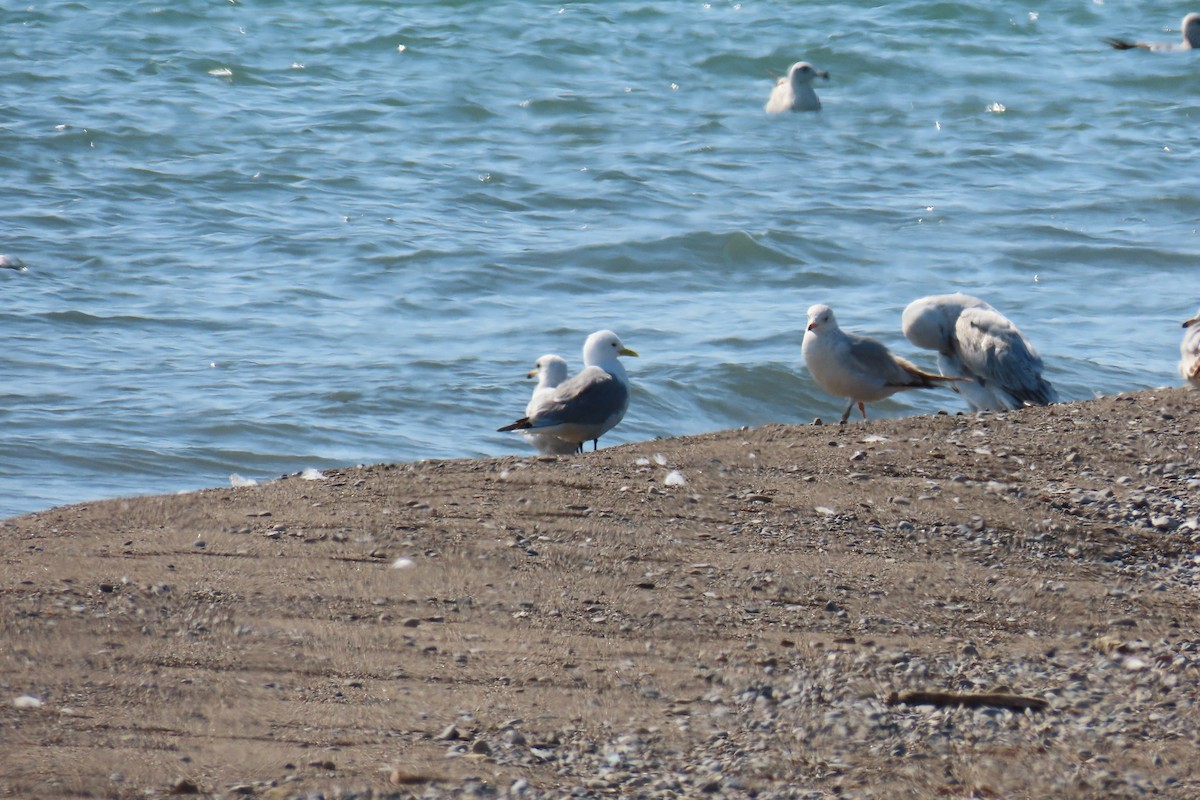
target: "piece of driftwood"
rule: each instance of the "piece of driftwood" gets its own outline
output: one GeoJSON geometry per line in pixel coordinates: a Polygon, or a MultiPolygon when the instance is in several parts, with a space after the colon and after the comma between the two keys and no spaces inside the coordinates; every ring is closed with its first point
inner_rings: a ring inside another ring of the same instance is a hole
{"type": "Polygon", "coordinates": [[[1049,704],[1043,699],[1006,693],[970,693],[910,691],[901,693],[891,692],[886,701],[888,705],[904,704],[911,705],[932,705],[942,707],[954,706],[969,707],[1000,707],[1015,710],[1027,710],[1038,711],[1045,710],[1049,704]]]}

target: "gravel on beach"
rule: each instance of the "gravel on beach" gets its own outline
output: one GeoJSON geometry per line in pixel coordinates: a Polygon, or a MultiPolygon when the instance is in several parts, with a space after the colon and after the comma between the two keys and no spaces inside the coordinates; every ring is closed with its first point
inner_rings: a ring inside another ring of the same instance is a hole
{"type": "Polygon", "coordinates": [[[845,425],[778,425],[617,446],[581,455],[421,462],[312,472],[251,486],[75,505],[0,522],[0,797],[471,798],[1200,797],[1200,474],[1196,473],[1200,392],[1164,389],[1004,414],[928,416],[845,425]]]}

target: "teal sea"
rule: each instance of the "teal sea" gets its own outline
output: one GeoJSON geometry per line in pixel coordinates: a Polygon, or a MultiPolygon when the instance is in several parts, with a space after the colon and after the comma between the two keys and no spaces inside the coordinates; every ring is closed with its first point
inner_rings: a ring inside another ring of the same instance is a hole
{"type": "MultiPolygon", "coordinates": [[[[532,385],[525,375],[541,353],[560,352],[577,369],[585,335],[609,327],[642,356],[626,364],[636,389],[628,416],[602,445],[839,414],[842,404],[812,384],[799,354],[807,306],[828,302],[846,329],[877,337],[926,368],[935,362],[899,334],[900,311],[916,296],[960,290],[979,295],[1014,320],[1044,355],[1048,376],[1065,400],[1178,383],[1179,322],[1196,312],[1200,189],[1194,174],[1200,143],[1200,54],[1111,51],[1105,36],[1175,41],[1186,6],[1059,0],[1038,4],[943,2],[641,2],[180,0],[166,5],[90,0],[0,6],[1,251],[27,262],[29,271],[0,270],[0,516],[100,498],[228,485],[231,473],[260,480],[308,468],[533,452],[518,438],[494,430],[520,415],[532,385]],[[762,111],[774,79],[799,59],[831,72],[820,113],[769,116],[762,111]]],[[[872,408],[881,418],[964,408],[951,392],[908,392],[872,408]]]]}

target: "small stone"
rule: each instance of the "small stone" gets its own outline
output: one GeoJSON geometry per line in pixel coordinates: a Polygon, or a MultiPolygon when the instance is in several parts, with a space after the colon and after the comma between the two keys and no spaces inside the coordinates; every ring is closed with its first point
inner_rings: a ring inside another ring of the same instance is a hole
{"type": "Polygon", "coordinates": [[[336,770],[336,766],[334,762],[330,760],[317,760],[315,761],[308,762],[308,766],[329,771],[333,771],[336,770]]]}
{"type": "Polygon", "coordinates": [[[482,739],[477,739],[472,744],[470,748],[471,753],[479,755],[491,755],[492,749],[486,740],[482,739]]]}
{"type": "Polygon", "coordinates": [[[1133,672],[1143,671],[1149,667],[1149,664],[1145,661],[1136,657],[1129,657],[1124,660],[1122,666],[1128,671],[1135,671],[1133,672]]]}
{"type": "Polygon", "coordinates": [[[29,694],[25,694],[14,698],[13,705],[18,709],[30,709],[39,708],[44,704],[41,699],[29,694]]]}
{"type": "Polygon", "coordinates": [[[405,772],[399,769],[394,769],[389,776],[389,782],[396,785],[412,785],[430,782],[428,776],[405,772]]]}
{"type": "Polygon", "coordinates": [[[169,793],[173,795],[185,795],[198,794],[200,790],[197,784],[189,779],[185,778],[181,778],[170,788],[169,793]]]}
{"type": "Polygon", "coordinates": [[[408,628],[414,628],[418,627],[421,623],[420,619],[414,618],[407,618],[402,622],[402,626],[408,628]]]}
{"type": "Polygon", "coordinates": [[[442,741],[452,741],[461,739],[462,737],[459,731],[455,725],[452,724],[448,726],[435,738],[442,741]]]}

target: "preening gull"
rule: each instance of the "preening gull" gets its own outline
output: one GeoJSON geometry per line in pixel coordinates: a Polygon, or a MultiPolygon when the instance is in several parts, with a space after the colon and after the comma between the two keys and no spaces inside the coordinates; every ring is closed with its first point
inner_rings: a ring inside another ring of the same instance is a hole
{"type": "Polygon", "coordinates": [[[964,293],[920,298],[907,306],[902,315],[902,332],[914,345],[937,352],[940,372],[945,376],[965,377],[973,380],[955,386],[973,411],[1008,410],[1057,402],[1057,394],[1051,384],[1042,376],[1043,362],[1033,346],[1013,323],[984,301],[964,293]]]}
{"type": "Polygon", "coordinates": [[[1178,43],[1153,43],[1137,42],[1115,38],[1109,38],[1105,40],[1112,47],[1119,50],[1140,49],[1155,51],[1170,51],[1200,49],[1200,13],[1189,13],[1181,21],[1182,41],[1178,43]]]}
{"type": "Polygon", "coordinates": [[[1183,328],[1187,329],[1180,346],[1181,357],[1178,368],[1181,375],[1194,387],[1200,388],[1200,323],[1200,312],[1196,316],[1182,323],[1183,328]]]}
{"type": "MultiPolygon", "coordinates": [[[[535,363],[535,367],[527,376],[539,378],[525,410],[526,418],[534,416],[543,402],[551,401],[555,390],[568,377],[568,364],[562,357],[554,354],[548,354],[540,357],[535,363]]],[[[540,453],[546,455],[561,455],[572,454],[580,450],[582,444],[565,440],[550,434],[541,434],[523,430],[518,432],[540,453]]]]}
{"type": "Polygon", "coordinates": [[[776,114],[788,111],[818,111],[822,108],[820,101],[811,85],[814,78],[818,77],[829,80],[829,73],[825,71],[818,71],[810,63],[801,61],[794,64],[789,68],[787,76],[778,78],[775,86],[765,107],[765,111],[770,114],[776,114]]]}
{"type": "Polygon", "coordinates": [[[808,323],[802,346],[802,353],[810,374],[825,391],[836,396],[850,398],[849,402],[839,422],[845,424],[853,407],[857,405],[865,421],[866,417],[864,402],[881,400],[901,390],[915,388],[933,388],[940,382],[955,382],[968,380],[962,377],[945,377],[926,373],[904,359],[893,355],[882,342],[841,331],[831,308],[819,304],[808,308],[808,323]]]}
{"type": "Polygon", "coordinates": [[[541,435],[550,435],[571,443],[581,449],[584,442],[592,439],[594,451],[598,446],[598,439],[621,421],[628,407],[630,395],[629,379],[617,356],[638,356],[636,352],[624,346],[616,334],[607,329],[590,334],[583,347],[584,369],[557,386],[549,396],[539,402],[533,413],[499,429],[503,431],[525,431],[541,435]]]}

